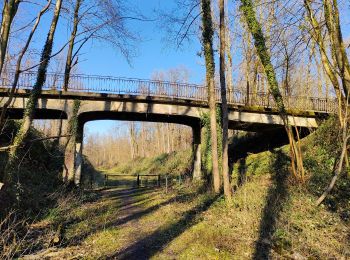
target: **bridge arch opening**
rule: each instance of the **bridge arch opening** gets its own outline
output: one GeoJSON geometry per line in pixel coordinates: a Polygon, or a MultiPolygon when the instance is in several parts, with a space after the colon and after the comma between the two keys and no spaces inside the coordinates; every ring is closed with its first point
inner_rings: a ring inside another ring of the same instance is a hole
{"type": "MultiPolygon", "coordinates": [[[[164,122],[142,121],[110,120],[99,120],[86,121],[83,128],[82,153],[86,161],[81,170],[82,181],[86,181],[87,178],[91,178],[91,174],[103,175],[108,173],[110,183],[114,184],[118,184],[116,180],[122,178],[110,176],[123,175],[162,175],[167,174],[181,176],[191,173],[192,161],[193,129],[187,125],[164,122]],[[171,167],[170,163],[179,163],[180,167],[171,167]],[[97,171],[91,172],[91,167],[97,171]],[[130,168],[130,161],[134,167],[130,168]]],[[[135,185],[136,178],[134,176],[130,184],[135,185]]]]}

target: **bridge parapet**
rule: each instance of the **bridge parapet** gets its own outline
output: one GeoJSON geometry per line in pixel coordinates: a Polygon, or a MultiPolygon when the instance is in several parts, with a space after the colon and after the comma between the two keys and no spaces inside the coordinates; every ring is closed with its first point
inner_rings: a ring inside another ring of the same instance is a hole
{"type": "MultiPolygon", "coordinates": [[[[157,97],[163,97],[175,99],[199,101],[206,102],[208,98],[207,88],[203,85],[191,84],[176,82],[117,77],[101,76],[77,74],[71,74],[68,91],[78,92],[114,94],[157,97]]],[[[325,98],[301,96],[282,96],[287,109],[293,109],[303,111],[309,111],[327,113],[337,113],[337,103],[335,98],[325,98]]],[[[265,92],[249,93],[236,90],[231,90],[227,89],[227,97],[229,105],[250,106],[268,108],[276,108],[275,102],[270,94],[265,92]]],[[[54,73],[47,73],[46,81],[43,90],[52,90],[63,91],[64,74],[54,73]]],[[[18,89],[31,89],[35,83],[37,72],[25,72],[21,74],[18,84],[18,89]]],[[[10,88],[13,82],[14,72],[9,72],[6,77],[1,78],[0,87],[5,88],[10,88]]],[[[220,88],[215,88],[217,102],[221,102],[220,88]]]]}

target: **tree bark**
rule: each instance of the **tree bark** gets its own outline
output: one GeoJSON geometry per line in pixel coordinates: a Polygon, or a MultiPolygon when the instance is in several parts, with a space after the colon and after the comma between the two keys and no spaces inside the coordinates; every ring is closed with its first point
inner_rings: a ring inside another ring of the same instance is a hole
{"type": "Polygon", "coordinates": [[[76,0],[75,8],[74,9],[74,13],[73,26],[70,38],[69,44],[66,61],[65,68],[64,76],[64,80],[63,91],[67,91],[69,83],[70,76],[71,70],[73,66],[72,64],[73,62],[72,58],[73,54],[73,49],[75,44],[75,40],[77,33],[79,21],[79,11],[81,3],[82,0],[76,0]]]}
{"type": "Polygon", "coordinates": [[[17,12],[19,5],[21,1],[19,0],[5,0],[3,4],[2,18],[0,36],[0,75],[1,73],[4,65],[6,54],[8,43],[10,32],[11,26],[14,18],[17,12]]]}
{"type": "Polygon", "coordinates": [[[225,28],[226,32],[225,31],[226,42],[225,40],[226,48],[227,61],[226,72],[226,76],[228,80],[227,87],[229,95],[228,101],[231,102],[233,101],[234,95],[233,83],[232,74],[232,62],[231,45],[231,41],[229,25],[228,17],[226,16],[227,19],[225,28]]]}
{"type": "Polygon", "coordinates": [[[218,159],[217,127],[216,112],[216,103],[215,88],[214,79],[215,67],[213,49],[213,30],[211,8],[211,0],[201,0],[202,8],[202,42],[204,51],[206,68],[206,81],[208,88],[208,99],[210,114],[211,143],[212,163],[212,169],[214,189],[216,193],[220,193],[220,185],[221,187],[220,179],[218,159]]]}
{"type": "Polygon", "coordinates": [[[225,40],[225,33],[226,29],[225,22],[225,13],[224,0],[219,0],[220,20],[220,74],[221,96],[222,123],[222,171],[225,197],[231,201],[232,193],[230,181],[228,161],[228,118],[227,95],[226,90],[225,67],[225,49],[226,45],[225,40]]]}

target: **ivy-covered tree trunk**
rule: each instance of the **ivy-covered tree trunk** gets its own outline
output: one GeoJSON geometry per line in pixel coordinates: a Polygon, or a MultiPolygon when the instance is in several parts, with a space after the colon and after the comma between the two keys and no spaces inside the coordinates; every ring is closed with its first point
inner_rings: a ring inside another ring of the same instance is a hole
{"type": "Polygon", "coordinates": [[[257,21],[255,11],[251,0],[241,0],[241,8],[249,30],[252,35],[254,39],[254,43],[256,50],[264,69],[268,82],[269,86],[269,90],[273,97],[277,107],[280,116],[284,124],[288,137],[290,145],[291,158],[292,162],[292,169],[295,176],[303,181],[304,177],[304,170],[300,147],[297,144],[294,138],[293,131],[288,119],[288,115],[285,108],[282,96],[279,89],[278,83],[268,50],[266,46],[266,42],[260,23],[257,21]]]}
{"type": "Polygon", "coordinates": [[[19,5],[21,1],[19,0],[5,0],[3,4],[2,19],[1,23],[0,40],[0,75],[1,73],[4,65],[7,47],[10,33],[11,26],[14,18],[17,12],[19,5]]]}
{"type": "Polygon", "coordinates": [[[40,94],[44,83],[46,79],[46,73],[52,51],[54,36],[58,21],[62,4],[62,0],[57,0],[55,7],[54,13],[47,38],[42,52],[35,85],[34,85],[29,97],[25,108],[24,115],[20,128],[14,139],[12,148],[10,149],[8,161],[5,170],[5,175],[4,177],[5,183],[11,183],[11,179],[16,165],[18,151],[21,145],[28,134],[33,120],[33,117],[37,103],[40,94]]]}
{"type": "Polygon", "coordinates": [[[216,100],[214,78],[215,67],[213,49],[213,30],[211,8],[211,0],[201,0],[202,8],[202,42],[204,51],[206,68],[206,81],[208,88],[208,99],[210,114],[211,141],[212,165],[212,170],[214,189],[216,193],[220,193],[220,185],[221,187],[220,179],[218,157],[217,127],[216,112],[216,100]]]}
{"type": "Polygon", "coordinates": [[[227,95],[226,90],[225,67],[225,51],[226,47],[225,36],[226,29],[225,22],[225,15],[224,0],[219,0],[220,20],[220,74],[221,96],[222,124],[222,170],[224,189],[224,193],[226,198],[231,199],[232,193],[230,181],[228,159],[228,118],[227,95]]]}

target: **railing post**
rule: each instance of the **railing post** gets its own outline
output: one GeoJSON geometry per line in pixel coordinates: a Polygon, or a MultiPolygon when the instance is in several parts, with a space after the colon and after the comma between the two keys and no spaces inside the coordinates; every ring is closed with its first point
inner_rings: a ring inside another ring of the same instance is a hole
{"type": "Polygon", "coordinates": [[[157,183],[159,188],[161,186],[160,181],[161,181],[160,176],[158,173],[158,178],[157,183]]]}
{"type": "Polygon", "coordinates": [[[140,187],[140,177],[138,173],[137,178],[137,187],[140,187]]]}

